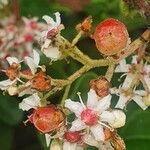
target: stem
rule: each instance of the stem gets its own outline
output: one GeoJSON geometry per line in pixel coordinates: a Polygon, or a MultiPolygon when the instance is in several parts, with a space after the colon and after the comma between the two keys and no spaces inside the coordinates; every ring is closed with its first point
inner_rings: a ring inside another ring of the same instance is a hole
{"type": "Polygon", "coordinates": [[[83,67],[81,68],[72,75],[65,80],[60,80],[55,79],[57,82],[53,89],[44,95],[43,99],[47,100],[46,99],[56,92],[62,90],[65,86],[70,85],[78,78],[91,69],[97,67],[105,66],[109,66],[107,71],[106,76],[110,81],[113,75],[113,71],[115,67],[115,64],[119,63],[120,61],[121,60],[127,57],[131,54],[136,50],[142,46],[146,43],[148,43],[150,39],[150,29],[147,29],[142,35],[141,37],[137,39],[129,45],[129,47],[124,54],[123,53],[119,59],[117,59],[117,60],[111,57],[109,57],[106,59],[91,59],[89,56],[85,55],[75,46],[72,47],[71,43],[64,38],[60,36],[57,42],[63,45],[65,45],[63,49],[61,49],[62,52],[67,54],[67,55],[80,62],[83,64],[83,67]],[[57,84],[58,83],[60,84],[57,84]]]}
{"type": "Polygon", "coordinates": [[[73,40],[71,45],[73,46],[76,45],[76,44],[79,40],[83,34],[83,31],[79,31],[75,38],[73,40]]]}
{"type": "Polygon", "coordinates": [[[113,64],[110,64],[108,68],[105,76],[109,82],[110,82],[113,76],[113,73],[115,68],[115,64],[111,63],[113,64]]]}
{"type": "Polygon", "coordinates": [[[67,99],[69,93],[70,87],[71,89],[71,84],[70,84],[66,86],[65,91],[63,97],[61,101],[61,106],[63,107],[66,99],[67,99]]]}
{"type": "Polygon", "coordinates": [[[12,0],[13,11],[14,13],[16,22],[18,22],[21,18],[20,14],[20,10],[19,1],[17,0],[12,0]]]}

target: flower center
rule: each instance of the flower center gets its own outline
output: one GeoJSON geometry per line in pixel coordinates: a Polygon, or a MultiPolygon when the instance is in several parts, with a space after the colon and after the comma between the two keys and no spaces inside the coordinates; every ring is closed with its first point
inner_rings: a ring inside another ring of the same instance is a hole
{"type": "Polygon", "coordinates": [[[82,136],[80,132],[78,131],[73,132],[69,131],[67,131],[66,133],[65,131],[64,137],[67,141],[71,143],[75,143],[80,141],[82,136]]]}
{"type": "Polygon", "coordinates": [[[84,111],[82,111],[81,115],[81,119],[85,124],[89,126],[93,126],[93,125],[97,124],[98,120],[98,118],[97,114],[93,111],[90,109],[89,108],[85,109],[84,111]]]}

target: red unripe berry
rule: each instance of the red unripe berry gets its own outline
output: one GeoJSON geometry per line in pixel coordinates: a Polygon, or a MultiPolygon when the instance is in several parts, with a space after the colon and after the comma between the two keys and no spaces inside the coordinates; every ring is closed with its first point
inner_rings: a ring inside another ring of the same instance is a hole
{"type": "Polygon", "coordinates": [[[82,136],[80,132],[78,131],[73,132],[69,131],[67,131],[66,133],[65,131],[64,137],[67,141],[71,143],[75,143],[80,141],[82,136]]]}
{"type": "Polygon", "coordinates": [[[96,30],[95,28],[94,38],[97,47],[99,51],[103,54],[108,55],[112,55],[116,54],[126,47],[128,43],[129,37],[128,32],[124,24],[121,22],[112,18],[110,18],[97,25],[96,30]]]}
{"type": "Polygon", "coordinates": [[[32,115],[32,122],[37,129],[41,132],[43,133],[47,133],[58,129],[64,124],[64,113],[59,109],[55,106],[53,105],[49,105],[51,106],[40,107],[34,110],[33,114],[32,115]]]}

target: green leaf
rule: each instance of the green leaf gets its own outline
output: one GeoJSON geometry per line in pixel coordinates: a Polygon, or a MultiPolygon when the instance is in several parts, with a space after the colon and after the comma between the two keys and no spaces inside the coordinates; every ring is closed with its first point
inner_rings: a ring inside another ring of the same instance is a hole
{"type": "Polygon", "coordinates": [[[15,125],[19,123],[22,119],[23,115],[23,113],[20,109],[19,111],[18,103],[17,100],[18,102],[17,98],[4,95],[0,94],[0,121],[1,121],[7,124],[11,125],[15,125]]]}
{"type": "Polygon", "coordinates": [[[40,133],[37,131],[37,137],[42,147],[42,150],[48,150],[49,149],[46,145],[45,135],[40,133]]]}
{"type": "Polygon", "coordinates": [[[73,83],[70,90],[69,97],[70,98],[74,100],[75,100],[76,97],[77,99],[77,92],[81,92],[82,96],[85,97],[87,96],[87,93],[89,89],[89,84],[90,80],[91,80],[97,77],[97,74],[96,74],[92,72],[89,72],[85,74],[80,77],[80,78],[75,81],[75,83],[73,83]]]}
{"type": "Polygon", "coordinates": [[[121,129],[120,130],[120,134],[123,138],[125,141],[128,150],[134,150],[132,149],[139,150],[149,150],[150,148],[150,109],[144,110],[146,111],[141,110],[138,106],[133,103],[135,102],[130,102],[132,103],[128,105],[127,110],[127,121],[125,126],[121,129]]]}
{"type": "Polygon", "coordinates": [[[10,150],[12,147],[11,148],[13,140],[14,130],[13,128],[5,125],[1,123],[0,124],[0,149],[5,150],[10,150]]]}

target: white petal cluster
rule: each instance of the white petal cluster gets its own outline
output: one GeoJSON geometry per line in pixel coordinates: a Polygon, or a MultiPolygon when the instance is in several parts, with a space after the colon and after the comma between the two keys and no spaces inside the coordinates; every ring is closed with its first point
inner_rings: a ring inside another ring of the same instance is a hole
{"type": "Polygon", "coordinates": [[[61,23],[60,13],[58,12],[54,13],[54,14],[56,18],[55,22],[54,19],[46,15],[42,18],[46,21],[47,25],[47,29],[42,32],[41,33],[39,36],[39,41],[43,43],[41,48],[42,52],[46,55],[46,57],[50,58],[52,60],[56,60],[60,58],[61,54],[60,50],[59,52],[59,47],[52,43],[54,37],[52,35],[51,39],[50,37],[48,37],[49,32],[50,34],[54,34],[54,36],[57,36],[64,27],[61,23]]]}
{"type": "Polygon", "coordinates": [[[80,104],[79,102],[75,102],[70,99],[67,99],[65,102],[65,107],[67,108],[75,114],[77,118],[72,123],[72,127],[71,125],[70,131],[80,131],[84,129],[90,129],[90,131],[94,136],[95,140],[100,141],[104,141],[105,139],[104,131],[103,129],[104,127],[117,128],[124,126],[126,119],[126,117],[124,113],[120,110],[115,110],[109,111],[111,102],[111,96],[110,94],[101,99],[97,96],[95,91],[92,88],[88,93],[87,106],[85,106],[81,100],[80,104]],[[99,116],[99,120],[98,123],[92,126],[87,126],[81,118],[81,113],[87,108],[89,108],[99,116]],[[123,118],[120,118],[121,117],[123,118]]]}
{"type": "MultiPolygon", "coordinates": [[[[136,76],[136,75],[132,69],[133,64],[134,65],[137,65],[137,55],[133,55],[132,58],[131,64],[127,64],[125,59],[121,60],[118,66],[116,67],[115,72],[118,73],[125,73],[121,76],[125,76],[126,75],[125,79],[123,83],[119,88],[120,89],[111,89],[111,93],[119,96],[119,99],[115,107],[118,108],[122,109],[132,100],[140,106],[143,110],[147,109],[147,107],[143,100],[143,96],[144,98],[148,93],[146,91],[142,90],[136,90],[136,87],[133,91],[131,95],[128,95],[124,92],[130,88],[132,81],[134,81],[136,76]]],[[[145,63],[141,71],[141,76],[143,76],[143,78],[149,89],[150,91],[150,65],[149,65],[145,63]]]]}

